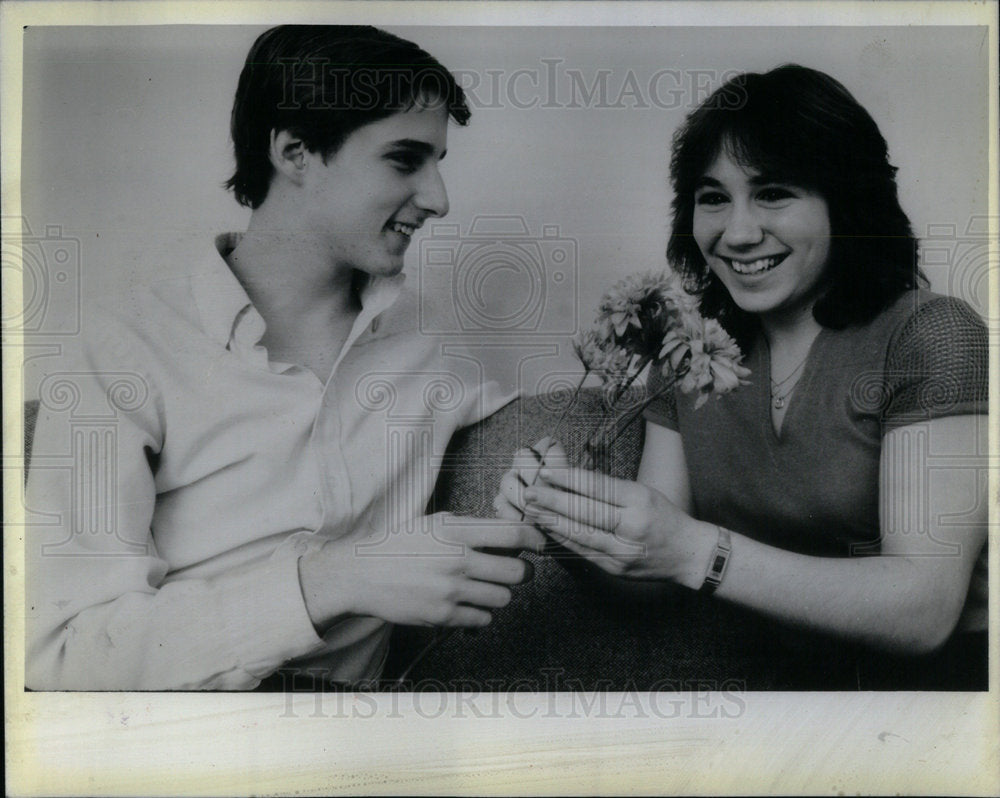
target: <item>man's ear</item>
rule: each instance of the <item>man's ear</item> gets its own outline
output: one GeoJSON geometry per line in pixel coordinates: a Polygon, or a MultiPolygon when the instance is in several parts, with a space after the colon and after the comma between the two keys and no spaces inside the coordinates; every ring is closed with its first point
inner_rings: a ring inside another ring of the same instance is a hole
{"type": "Polygon", "coordinates": [[[296,184],[300,184],[308,167],[307,149],[301,138],[295,136],[288,130],[272,130],[270,136],[269,160],[276,171],[282,174],[296,184]]]}

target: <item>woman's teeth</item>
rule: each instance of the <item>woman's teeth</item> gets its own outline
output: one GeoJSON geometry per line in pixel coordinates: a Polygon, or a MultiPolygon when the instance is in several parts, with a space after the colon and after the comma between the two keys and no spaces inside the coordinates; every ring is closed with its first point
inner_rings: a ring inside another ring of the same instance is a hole
{"type": "Polygon", "coordinates": [[[753,261],[745,262],[729,259],[729,262],[733,270],[740,274],[749,275],[757,274],[768,270],[775,267],[783,258],[782,256],[772,256],[774,257],[761,258],[753,261]]]}
{"type": "Polygon", "coordinates": [[[390,229],[394,231],[402,234],[408,237],[412,236],[416,229],[416,227],[397,222],[395,222],[390,225],[390,229]]]}

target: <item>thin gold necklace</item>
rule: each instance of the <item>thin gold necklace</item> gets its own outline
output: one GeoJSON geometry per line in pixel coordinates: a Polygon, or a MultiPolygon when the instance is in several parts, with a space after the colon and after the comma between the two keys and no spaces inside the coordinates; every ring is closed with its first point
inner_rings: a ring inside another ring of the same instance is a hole
{"type": "Polygon", "coordinates": [[[801,371],[808,357],[808,350],[807,353],[790,373],[785,378],[778,382],[770,380],[771,386],[770,393],[773,409],[780,410],[784,408],[787,400],[794,391],[797,386],[799,379],[796,379],[788,389],[783,393],[779,393],[780,389],[801,371]]]}

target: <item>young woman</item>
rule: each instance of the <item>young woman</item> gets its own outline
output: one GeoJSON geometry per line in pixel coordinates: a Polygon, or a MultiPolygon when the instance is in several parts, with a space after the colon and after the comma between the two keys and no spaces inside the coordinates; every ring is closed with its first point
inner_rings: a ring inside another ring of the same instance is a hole
{"type": "MultiPolygon", "coordinates": [[[[561,461],[556,443],[536,484],[509,472],[497,503],[503,517],[529,519],[551,530],[560,543],[610,573],[631,579],[663,580],[705,592],[832,641],[880,652],[872,661],[931,664],[930,652],[961,650],[932,680],[934,686],[986,687],[986,530],[985,473],[988,347],[985,326],[964,302],[928,292],[917,266],[917,244],[899,201],[886,144],[872,118],[836,80],[815,70],[792,65],[731,79],[691,114],[675,138],[671,166],[675,194],[669,261],[699,296],[702,314],[715,317],[740,341],[752,383],[694,410],[694,397],[674,392],[647,410],[646,444],[637,483],[554,466],[561,461]]],[[[652,373],[649,390],[656,391],[659,373],[652,373]]]]}

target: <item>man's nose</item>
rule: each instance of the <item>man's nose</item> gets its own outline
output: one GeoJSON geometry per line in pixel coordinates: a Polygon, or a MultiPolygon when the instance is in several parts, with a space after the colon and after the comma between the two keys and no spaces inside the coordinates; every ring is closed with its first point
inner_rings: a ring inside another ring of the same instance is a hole
{"type": "Polygon", "coordinates": [[[437,167],[433,166],[425,170],[421,177],[414,201],[419,207],[430,215],[442,217],[448,213],[450,207],[447,192],[444,181],[437,167]]]}

